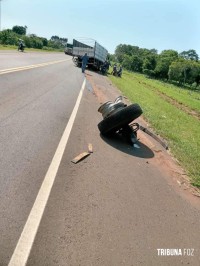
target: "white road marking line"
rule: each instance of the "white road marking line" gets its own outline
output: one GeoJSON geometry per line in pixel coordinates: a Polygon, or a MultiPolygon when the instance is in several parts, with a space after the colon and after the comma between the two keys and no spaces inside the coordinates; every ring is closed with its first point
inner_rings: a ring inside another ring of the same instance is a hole
{"type": "Polygon", "coordinates": [[[34,240],[41,220],[49,197],[59,167],[67,144],[73,124],[75,120],[78,110],[82,97],[86,82],[86,78],[84,80],[75,105],[67,125],[65,129],[54,156],[47,172],[36,199],[28,218],[20,237],[17,244],[8,266],[25,266],[27,262],[34,240]]]}
{"type": "Polygon", "coordinates": [[[0,75],[6,74],[19,71],[22,71],[35,68],[42,67],[54,64],[63,62],[71,60],[69,59],[64,59],[66,60],[62,60],[50,62],[44,63],[33,65],[18,67],[8,69],[0,70],[0,75]]]}

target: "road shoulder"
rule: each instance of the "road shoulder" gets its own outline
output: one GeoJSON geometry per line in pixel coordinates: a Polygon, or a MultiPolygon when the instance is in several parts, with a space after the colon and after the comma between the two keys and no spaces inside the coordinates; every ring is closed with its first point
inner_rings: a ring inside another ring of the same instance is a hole
{"type": "MultiPolygon", "coordinates": [[[[156,141],[148,135],[140,130],[138,136],[142,143],[148,146],[154,153],[154,157],[147,162],[153,164],[160,169],[161,172],[165,171],[168,182],[175,190],[178,193],[184,198],[188,200],[198,208],[200,208],[200,189],[197,188],[191,185],[189,177],[185,171],[180,165],[178,161],[174,158],[170,151],[170,146],[168,151],[164,148],[156,141]]],[[[100,105],[107,101],[113,101],[117,97],[122,94],[120,90],[114,85],[112,83],[107,76],[103,76],[97,73],[91,71],[87,71],[86,77],[88,81],[91,85],[93,89],[98,101],[100,105]]],[[[144,119],[142,115],[138,120],[138,121],[142,126],[149,129],[153,132],[153,129],[144,119]]],[[[128,104],[132,103],[124,95],[124,102],[128,104]]]]}

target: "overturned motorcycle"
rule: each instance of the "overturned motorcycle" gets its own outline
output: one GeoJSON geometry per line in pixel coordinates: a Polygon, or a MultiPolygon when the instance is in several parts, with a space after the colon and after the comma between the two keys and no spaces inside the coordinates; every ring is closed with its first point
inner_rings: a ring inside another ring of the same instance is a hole
{"type": "Polygon", "coordinates": [[[142,114],[142,110],[140,106],[139,105],[135,103],[128,106],[122,102],[122,96],[118,96],[114,102],[109,101],[100,106],[98,110],[102,115],[103,119],[98,125],[99,130],[101,134],[107,136],[116,133],[122,136],[131,144],[135,144],[137,141],[137,132],[139,128],[139,124],[134,122],[131,126],[130,123],[137,118],[142,114]]]}

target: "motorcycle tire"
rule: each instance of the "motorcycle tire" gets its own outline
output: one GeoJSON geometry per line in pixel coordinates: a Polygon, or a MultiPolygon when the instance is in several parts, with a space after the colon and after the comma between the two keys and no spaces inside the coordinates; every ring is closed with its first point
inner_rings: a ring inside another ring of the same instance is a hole
{"type": "Polygon", "coordinates": [[[100,131],[102,135],[108,135],[115,132],[120,129],[127,125],[137,118],[142,114],[142,110],[140,106],[139,105],[135,103],[121,109],[115,113],[109,116],[103,120],[98,124],[99,131],[100,131]]]}

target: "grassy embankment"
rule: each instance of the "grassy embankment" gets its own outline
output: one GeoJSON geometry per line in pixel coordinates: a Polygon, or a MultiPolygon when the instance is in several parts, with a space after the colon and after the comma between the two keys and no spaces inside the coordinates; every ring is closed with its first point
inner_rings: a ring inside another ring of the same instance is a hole
{"type": "Polygon", "coordinates": [[[200,188],[200,107],[200,92],[191,92],[190,90],[184,89],[165,83],[147,78],[143,75],[139,74],[126,72],[124,71],[121,79],[110,75],[109,77],[113,83],[122,91],[123,95],[127,96],[131,101],[140,104],[143,110],[143,116],[148,122],[157,134],[163,137],[168,143],[171,151],[175,158],[179,161],[180,165],[184,168],[191,179],[191,183],[200,188]]]}

